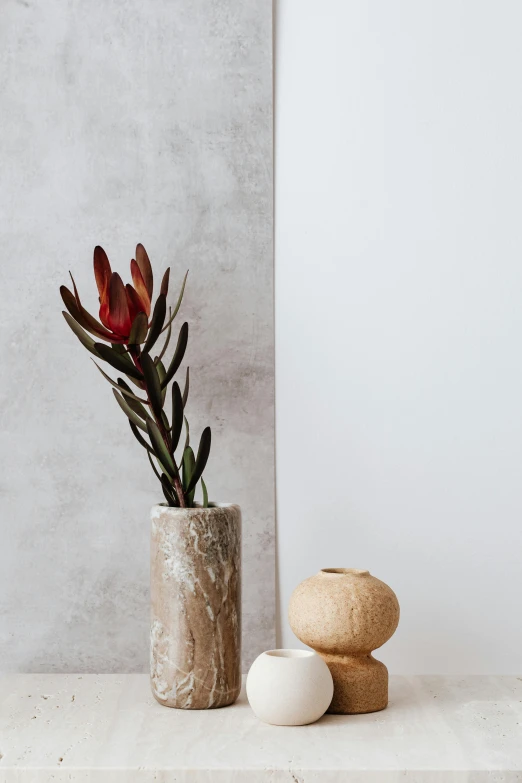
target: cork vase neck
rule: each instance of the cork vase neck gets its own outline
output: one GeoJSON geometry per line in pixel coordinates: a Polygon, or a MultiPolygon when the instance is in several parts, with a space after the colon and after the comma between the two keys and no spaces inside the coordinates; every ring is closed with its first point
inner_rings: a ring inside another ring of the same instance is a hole
{"type": "Polygon", "coordinates": [[[163,705],[183,709],[205,709],[230,705],[237,699],[241,686],[241,512],[238,505],[213,504],[208,508],[172,508],[158,504],[151,509],[151,604],[150,671],[153,696],[163,705]]]}
{"type": "Polygon", "coordinates": [[[382,646],[393,634],[399,622],[399,605],[394,592],[383,582],[371,575],[369,571],[351,568],[326,568],[298,585],[291,596],[289,608],[289,624],[297,637],[321,655],[329,667],[334,683],[334,695],[328,712],[347,714],[372,712],[384,709],[388,702],[388,673],[385,665],[372,656],[371,652],[382,646]]]}

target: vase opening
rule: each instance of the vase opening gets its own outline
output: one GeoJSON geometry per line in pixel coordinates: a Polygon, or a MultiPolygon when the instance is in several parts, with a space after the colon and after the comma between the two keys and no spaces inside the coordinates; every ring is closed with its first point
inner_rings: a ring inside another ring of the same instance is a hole
{"type": "Polygon", "coordinates": [[[321,573],[332,575],[346,575],[365,576],[369,576],[369,571],[353,568],[326,568],[321,570],[321,573]]]}
{"type": "Polygon", "coordinates": [[[274,650],[266,651],[265,655],[273,657],[284,658],[290,658],[294,659],[301,658],[306,658],[314,656],[316,653],[312,651],[307,650],[293,649],[278,649],[274,650]]]}

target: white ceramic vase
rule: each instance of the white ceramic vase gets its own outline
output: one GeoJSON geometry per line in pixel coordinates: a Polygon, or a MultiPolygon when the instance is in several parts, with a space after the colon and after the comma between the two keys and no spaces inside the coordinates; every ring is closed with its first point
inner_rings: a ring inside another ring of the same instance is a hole
{"type": "Polygon", "coordinates": [[[303,725],[315,722],[325,713],[329,706],[333,695],[333,681],[328,667],[320,656],[314,652],[305,650],[280,649],[263,652],[253,663],[248,674],[246,685],[247,694],[250,705],[258,718],[267,723],[277,725],[303,725]]]}

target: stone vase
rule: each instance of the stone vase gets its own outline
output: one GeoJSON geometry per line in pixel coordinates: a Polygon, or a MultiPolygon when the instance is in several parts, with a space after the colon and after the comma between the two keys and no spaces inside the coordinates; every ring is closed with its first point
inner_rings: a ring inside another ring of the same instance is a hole
{"type": "Polygon", "coordinates": [[[151,509],[151,617],[150,662],[152,695],[163,705],[183,709],[206,709],[230,705],[237,699],[241,686],[241,513],[238,505],[214,504],[208,508],[183,509],[157,505],[151,509]]]}
{"type": "Polygon", "coordinates": [[[383,645],[393,634],[399,622],[399,603],[392,589],[366,571],[357,569],[329,568],[301,583],[292,594],[289,609],[289,622],[296,636],[322,656],[329,668],[334,682],[334,696],[327,712],[345,714],[367,713],[384,709],[388,703],[388,672],[386,666],[371,655],[372,651],[383,645]]]}

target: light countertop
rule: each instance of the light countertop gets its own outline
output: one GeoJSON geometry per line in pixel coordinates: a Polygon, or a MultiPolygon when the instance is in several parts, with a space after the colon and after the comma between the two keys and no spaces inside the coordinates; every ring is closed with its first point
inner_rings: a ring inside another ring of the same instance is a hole
{"type": "Polygon", "coordinates": [[[37,783],[55,781],[80,781],[84,783],[238,783],[345,783],[426,783],[505,783],[522,782],[522,677],[391,677],[389,708],[382,712],[357,716],[325,715],[318,723],[303,727],[272,727],[257,721],[243,694],[234,706],[209,711],[178,711],[159,706],[151,695],[147,675],[31,675],[0,676],[0,783],[37,783]]]}

